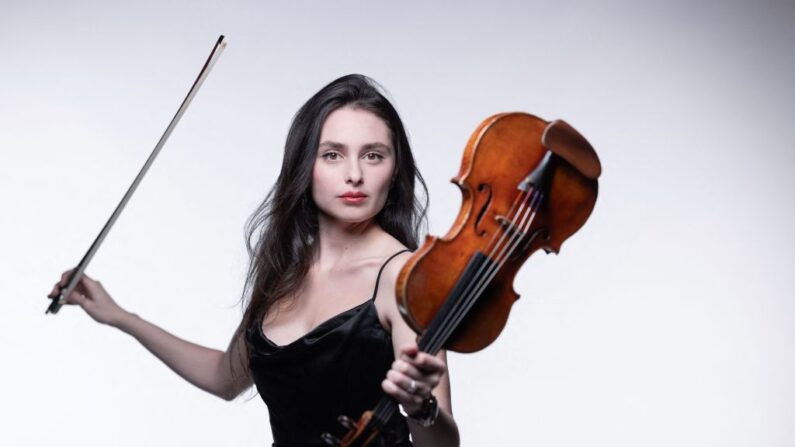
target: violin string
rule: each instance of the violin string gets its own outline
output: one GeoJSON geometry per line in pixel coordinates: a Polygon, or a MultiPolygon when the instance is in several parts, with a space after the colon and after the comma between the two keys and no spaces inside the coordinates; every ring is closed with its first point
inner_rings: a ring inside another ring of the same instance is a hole
{"type": "MultiPolygon", "coordinates": [[[[466,311],[466,301],[457,298],[450,310],[447,319],[434,334],[430,334],[431,338],[428,342],[428,347],[443,344],[451,330],[446,328],[449,325],[450,317],[466,311]]],[[[514,205],[508,214],[514,214],[510,221],[516,220],[516,215],[522,213],[527,201],[527,196],[531,191],[525,191],[524,193],[517,196],[517,200],[514,201],[514,205]],[[518,204],[520,206],[518,210],[515,209],[518,204]]],[[[487,250],[498,234],[502,236],[497,242],[495,248],[502,244],[508,233],[506,232],[495,231],[490,242],[487,246],[487,250]]],[[[475,274],[475,278],[482,273],[483,264],[475,274]]],[[[469,289],[471,282],[460,296],[465,296],[469,289]]],[[[428,351],[435,355],[435,349],[429,349],[428,351]]]]}
{"type": "MultiPolygon", "coordinates": [[[[524,191],[524,193],[517,195],[515,200],[507,214],[508,216],[515,215],[514,213],[520,213],[521,209],[516,211],[516,207],[519,206],[523,207],[526,203],[527,195],[531,194],[532,188],[530,190],[524,191]]],[[[501,235],[500,239],[495,245],[499,245],[507,234],[507,232],[495,231],[492,236],[484,251],[488,251],[494,242],[498,235],[501,235]]],[[[502,223],[498,221],[499,224],[502,225],[502,223]]]]}
{"type": "MultiPolygon", "coordinates": [[[[529,190],[517,195],[508,213],[509,216],[513,215],[512,220],[522,211],[527,202],[527,195],[531,193],[529,190]],[[517,210],[517,206],[520,208],[517,210]]],[[[486,252],[491,247],[498,235],[500,238],[496,243],[495,248],[503,243],[504,239],[508,234],[507,232],[495,231],[486,247],[486,252]]],[[[453,315],[461,311],[461,306],[466,305],[460,299],[456,299],[449,311],[449,315],[453,315]]],[[[435,334],[431,334],[431,339],[426,342],[430,345],[437,343],[434,340],[435,334]]],[[[436,332],[436,334],[444,335],[441,331],[445,324],[444,322],[441,327],[436,332]]],[[[462,293],[458,296],[463,296],[466,294],[466,290],[462,293]]],[[[481,274],[481,270],[479,270],[474,276],[481,274]]],[[[500,226],[504,225],[500,221],[500,226]]],[[[422,340],[423,345],[426,341],[422,340]]],[[[430,353],[435,354],[435,352],[430,353]]]]}
{"type": "MultiPolygon", "coordinates": [[[[500,254],[501,259],[490,266],[490,270],[471,295],[464,300],[468,302],[466,311],[457,317],[457,321],[455,322],[453,327],[457,326],[464,317],[470,308],[483,292],[510,257],[516,250],[523,239],[527,236],[524,232],[530,227],[537,213],[535,207],[531,206],[532,213],[520,233],[514,240],[511,246],[507,250],[504,255],[500,254]]],[[[539,203],[543,193],[539,193],[536,197],[536,201],[539,203]]]]}
{"type": "Polygon", "coordinates": [[[510,222],[513,227],[514,231],[510,232],[503,232],[502,236],[496,245],[487,256],[496,262],[484,262],[480,267],[461,295],[463,299],[458,299],[455,307],[451,310],[450,315],[436,334],[432,334],[432,340],[430,344],[430,351],[435,353],[449,337],[472,306],[485,285],[489,282],[512,253],[524,234],[525,227],[529,227],[535,214],[535,206],[541,191],[533,190],[527,192],[522,200],[522,205],[511,218],[510,222]],[[525,210],[524,206],[528,203],[528,197],[530,206],[525,210]],[[503,245],[506,235],[510,239],[503,245]],[[502,245],[500,253],[495,257],[495,253],[499,250],[502,245]],[[512,247],[506,255],[506,247],[512,247]],[[521,223],[517,226],[517,219],[521,219],[521,223]],[[531,216],[529,222],[527,216],[531,216]],[[487,270],[484,275],[483,269],[487,270]]]}
{"type": "MultiPolygon", "coordinates": [[[[439,336],[435,339],[433,350],[438,350],[456,328],[482,292],[515,250],[526,234],[525,232],[531,225],[536,213],[536,209],[542,195],[541,191],[534,191],[530,199],[530,206],[522,215],[521,222],[516,231],[510,236],[509,240],[498,255],[494,257],[497,247],[488,256],[496,261],[492,263],[484,263],[468,286],[464,293],[471,292],[461,300],[463,304],[455,314],[446,323],[444,331],[440,331],[439,336]],[[487,272],[482,276],[483,267],[487,267],[487,272]],[[476,289],[472,292],[471,287],[474,283],[476,289]]],[[[515,216],[510,222],[516,223],[515,216]]]]}
{"type": "MultiPolygon", "coordinates": [[[[535,216],[535,208],[540,202],[541,192],[532,188],[518,196],[512,205],[509,215],[514,212],[510,222],[514,229],[509,237],[509,231],[495,232],[487,246],[487,251],[496,238],[497,234],[501,234],[500,238],[487,256],[491,259],[502,243],[507,235],[509,239],[498,258],[503,258],[496,263],[496,267],[487,271],[485,280],[477,280],[478,276],[482,275],[483,267],[490,263],[483,263],[463,294],[464,295],[471,290],[471,285],[476,282],[475,292],[468,297],[458,301],[457,305],[451,312],[454,321],[448,320],[436,334],[431,334],[432,339],[429,345],[427,352],[434,354],[438,351],[475,301],[477,297],[511,255],[529,228],[535,216]],[[522,223],[517,227],[516,222],[519,215],[523,215],[521,219],[522,223]],[[507,253],[504,252],[507,246],[511,246],[507,253]],[[528,209],[524,209],[530,198],[528,209]],[[518,204],[520,209],[515,210],[518,204]]],[[[395,413],[397,406],[391,398],[385,396],[376,406],[373,412],[381,423],[386,423],[395,413]]]]}
{"type": "MultiPolygon", "coordinates": [[[[391,398],[385,395],[378,403],[373,411],[374,415],[378,418],[379,422],[384,423],[391,419],[398,407],[391,398]]],[[[524,208],[527,203],[532,191],[532,189],[517,196],[508,214],[513,216],[510,222],[514,225],[518,215],[524,212],[524,208]]],[[[431,334],[431,341],[426,352],[432,354],[436,354],[453,328],[444,329],[444,324],[437,334],[431,334]]],[[[496,231],[487,245],[487,248],[492,245],[498,234],[502,234],[500,238],[497,242],[492,252],[496,250],[503,242],[508,233],[496,231]]],[[[450,314],[464,313],[468,310],[468,306],[459,299],[450,314]]]]}
{"type": "Polygon", "coordinates": [[[394,413],[396,406],[395,402],[390,397],[385,395],[378,403],[373,411],[374,414],[377,419],[377,423],[380,425],[387,423],[394,413]]]}
{"type": "MultiPolygon", "coordinates": [[[[523,233],[511,238],[507,251],[504,247],[502,255],[495,258],[495,263],[488,265],[490,270],[486,273],[485,278],[481,277],[476,285],[476,289],[471,292],[469,296],[464,298],[466,305],[466,310],[458,315],[452,323],[453,328],[457,327],[494,277],[513,253],[518,245],[524,237],[523,233]]],[[[523,219],[526,223],[523,229],[528,228],[531,224],[535,217],[536,213],[534,211],[523,219]]],[[[445,336],[451,336],[452,332],[445,336]]]]}
{"type": "MultiPolygon", "coordinates": [[[[435,334],[431,334],[431,340],[429,343],[429,351],[435,353],[448,338],[452,333],[459,319],[458,316],[464,314],[468,309],[468,300],[464,298],[463,299],[456,297],[456,301],[447,318],[440,328],[435,334]]],[[[479,267],[472,280],[466,285],[466,289],[458,297],[465,297],[471,290],[472,283],[476,281],[478,277],[482,275],[484,267],[486,263],[482,263],[479,267]]],[[[524,214],[524,207],[526,203],[526,196],[521,200],[521,206],[511,218],[512,222],[516,220],[517,215],[524,214]]],[[[501,232],[501,237],[492,251],[496,250],[503,242],[505,238],[510,233],[506,232],[501,232]]]]}

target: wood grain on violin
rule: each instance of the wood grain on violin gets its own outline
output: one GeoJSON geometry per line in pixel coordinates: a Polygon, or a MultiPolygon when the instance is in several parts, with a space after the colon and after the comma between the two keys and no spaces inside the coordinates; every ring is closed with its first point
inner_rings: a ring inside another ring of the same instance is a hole
{"type": "Polygon", "coordinates": [[[489,280],[485,271],[469,281],[480,282],[480,295],[469,297],[473,305],[442,347],[459,352],[474,352],[491,344],[503,329],[512,305],[518,297],[512,286],[515,274],[530,254],[540,248],[557,253],[562,243],[582,226],[590,215],[596,200],[598,185],[596,180],[602,169],[591,145],[570,126],[560,120],[550,123],[525,113],[505,113],[487,118],[472,135],[467,144],[459,174],[451,180],[461,189],[463,197],[462,207],[450,231],[442,238],[428,237],[423,245],[404,266],[396,285],[398,304],[405,320],[419,334],[423,334],[450,296],[474,254],[478,252],[497,262],[500,268],[492,267],[489,280]],[[545,184],[532,186],[531,192],[518,188],[549,152],[555,155],[547,167],[545,184]],[[529,208],[534,192],[544,194],[535,213],[529,208]]]}

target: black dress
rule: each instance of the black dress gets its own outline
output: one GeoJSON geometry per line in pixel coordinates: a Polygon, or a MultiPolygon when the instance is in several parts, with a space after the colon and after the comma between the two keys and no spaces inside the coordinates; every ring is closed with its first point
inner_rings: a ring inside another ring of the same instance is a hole
{"type": "MultiPolygon", "coordinates": [[[[374,303],[380,277],[385,265],[401,251],[387,259],[379,270],[373,294],[370,299],[327,320],[302,337],[284,346],[279,346],[267,338],[262,331],[260,321],[248,328],[246,338],[249,348],[249,365],[257,390],[268,408],[275,447],[326,446],[319,436],[326,431],[339,438],[346,433],[337,421],[338,416],[345,415],[355,420],[366,410],[371,409],[377,404],[383,394],[380,384],[394,359],[391,336],[380,323],[374,303]]],[[[382,436],[386,446],[411,446],[406,420],[398,411],[381,430],[382,436]]]]}

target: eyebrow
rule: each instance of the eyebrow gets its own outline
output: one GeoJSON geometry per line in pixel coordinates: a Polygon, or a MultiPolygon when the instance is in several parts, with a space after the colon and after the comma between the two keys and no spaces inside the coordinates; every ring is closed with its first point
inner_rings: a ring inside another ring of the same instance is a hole
{"type": "Polygon", "coordinates": [[[375,149],[383,149],[391,153],[392,149],[390,146],[389,146],[382,143],[375,142],[377,143],[370,143],[365,145],[364,147],[366,150],[375,149]]]}
{"type": "Polygon", "coordinates": [[[326,140],[328,141],[321,142],[319,146],[322,147],[324,146],[328,146],[335,149],[342,149],[346,147],[344,144],[326,140]]]}
{"type": "MultiPolygon", "coordinates": [[[[367,150],[378,149],[382,149],[388,151],[393,151],[391,147],[385,144],[378,142],[364,144],[363,149],[367,150]]],[[[335,149],[345,149],[348,147],[341,143],[333,141],[327,140],[320,143],[319,147],[329,147],[335,149]]]]}

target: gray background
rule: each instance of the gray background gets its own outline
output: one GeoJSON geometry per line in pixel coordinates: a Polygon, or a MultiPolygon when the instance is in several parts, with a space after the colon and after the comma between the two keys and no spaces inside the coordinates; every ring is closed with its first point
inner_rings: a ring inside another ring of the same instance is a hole
{"type": "Polygon", "coordinates": [[[192,388],[121,332],[97,325],[78,309],[68,308],[55,317],[43,315],[46,293],[62,271],[78,262],[157,141],[219,34],[226,34],[230,45],[89,269],[122,305],[186,339],[217,348],[224,348],[240,316],[239,299],[247,261],[242,238],[244,221],[275,180],[290,117],[309,96],[332,79],[350,72],[366,73],[385,85],[404,120],[431,194],[430,233],[445,234],[457,212],[461,195],[448,181],[457,171],[463,145],[482,118],[500,111],[525,110],[547,119],[564,118],[591,140],[605,165],[597,208],[586,226],[565,244],[560,256],[535,255],[518,275],[515,288],[522,294],[499,341],[480,354],[450,356],[454,409],[465,446],[506,445],[571,446],[790,446],[795,444],[795,335],[793,130],[795,11],[792,1],[554,2],[207,2],[2,2],[0,9],[0,273],[5,294],[0,315],[2,445],[269,445],[267,410],[257,396],[228,403],[192,388]]]}

